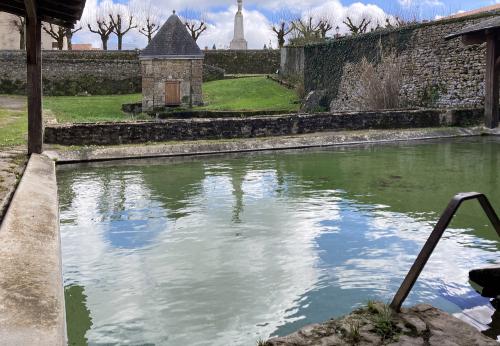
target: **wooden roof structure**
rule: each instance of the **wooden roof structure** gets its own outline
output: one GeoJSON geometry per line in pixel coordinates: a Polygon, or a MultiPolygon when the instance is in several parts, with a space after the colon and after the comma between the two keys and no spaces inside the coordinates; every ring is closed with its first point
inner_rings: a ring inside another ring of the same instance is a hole
{"type": "Polygon", "coordinates": [[[496,128],[499,124],[499,107],[500,85],[499,81],[500,67],[500,14],[491,18],[482,21],[476,24],[466,27],[459,31],[448,35],[445,39],[449,40],[454,38],[461,37],[462,41],[465,45],[472,45],[486,43],[486,65],[485,88],[485,125],[489,128],[496,128]]]}
{"type": "Polygon", "coordinates": [[[81,18],[85,6],[86,0],[0,0],[0,11],[6,12],[26,18],[27,93],[28,97],[28,154],[40,154],[43,150],[43,130],[42,107],[42,61],[41,40],[42,22],[46,22],[69,28],[74,27],[75,23],[81,18]]]}
{"type": "Polygon", "coordinates": [[[21,16],[27,17],[28,13],[27,4],[32,3],[36,5],[36,10],[38,18],[42,21],[66,27],[73,27],[76,22],[81,18],[86,1],[87,0],[66,0],[62,1],[54,0],[32,0],[28,1],[24,0],[1,0],[0,5],[0,11],[2,11],[21,16]]]}

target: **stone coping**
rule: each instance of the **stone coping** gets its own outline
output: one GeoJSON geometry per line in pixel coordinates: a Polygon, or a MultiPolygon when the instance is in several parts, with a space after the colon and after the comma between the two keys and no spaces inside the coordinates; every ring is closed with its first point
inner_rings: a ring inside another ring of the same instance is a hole
{"type": "Polygon", "coordinates": [[[255,139],[207,140],[183,142],[170,142],[154,144],[111,146],[99,146],[79,147],[47,146],[44,154],[53,159],[59,164],[63,164],[104,161],[169,157],[211,155],[250,152],[286,150],[342,146],[400,142],[406,141],[478,136],[490,133],[482,127],[468,128],[450,128],[436,128],[401,130],[381,130],[359,131],[327,132],[291,136],[259,138],[255,139]]]}
{"type": "Polygon", "coordinates": [[[66,344],[66,330],[64,292],[63,287],[59,225],[58,198],[55,167],[55,162],[45,156],[33,154],[30,159],[0,229],[0,345],[49,345],[54,346],[66,344]]]}

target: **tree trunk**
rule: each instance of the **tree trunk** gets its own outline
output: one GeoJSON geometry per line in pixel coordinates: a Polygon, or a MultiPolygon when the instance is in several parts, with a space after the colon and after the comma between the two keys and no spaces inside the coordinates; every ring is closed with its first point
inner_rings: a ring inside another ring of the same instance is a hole
{"type": "Polygon", "coordinates": [[[72,36],[74,35],[70,34],[68,34],[66,35],[67,43],[67,47],[69,51],[72,51],[72,36]]]}
{"type": "Polygon", "coordinates": [[[117,35],[118,41],[118,50],[121,51],[122,49],[123,36],[121,35],[117,35]]]}
{"type": "Polygon", "coordinates": [[[108,38],[106,37],[101,37],[103,49],[105,51],[109,50],[108,49],[108,38]]]}
{"type": "Polygon", "coordinates": [[[23,31],[21,32],[20,33],[20,50],[24,50],[26,49],[26,45],[25,32],[23,31]]]}
{"type": "Polygon", "coordinates": [[[62,51],[64,48],[64,36],[63,36],[57,40],[57,46],[58,50],[62,51]]]}

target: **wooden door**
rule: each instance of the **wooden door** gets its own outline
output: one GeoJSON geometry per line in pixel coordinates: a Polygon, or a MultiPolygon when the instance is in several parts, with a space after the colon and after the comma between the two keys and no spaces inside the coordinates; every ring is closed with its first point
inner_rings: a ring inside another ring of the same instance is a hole
{"type": "Polygon", "coordinates": [[[181,87],[181,82],[179,81],[168,81],[166,82],[165,93],[165,104],[168,106],[177,106],[181,104],[181,95],[180,91],[181,87]]]}

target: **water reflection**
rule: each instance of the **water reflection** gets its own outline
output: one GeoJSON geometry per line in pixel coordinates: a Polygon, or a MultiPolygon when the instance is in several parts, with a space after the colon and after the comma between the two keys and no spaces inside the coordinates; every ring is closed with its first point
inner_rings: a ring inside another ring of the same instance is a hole
{"type": "MultiPolygon", "coordinates": [[[[84,287],[93,327],[84,336],[94,345],[114,344],[199,345],[248,345],[260,338],[289,333],[302,326],[346,313],[369,299],[389,300],[398,287],[449,198],[459,189],[485,191],[496,206],[500,206],[497,171],[500,144],[491,139],[419,144],[230,157],[128,163],[123,166],[66,167],[59,171],[64,275],[66,286],[84,287]]],[[[425,301],[456,314],[489,304],[469,287],[467,280],[468,269],[497,261],[499,243],[477,207],[471,203],[454,221],[409,298],[408,304],[425,301]]],[[[490,320],[475,318],[485,330],[490,320]]],[[[68,315],[68,325],[79,323],[68,315]]]]}

